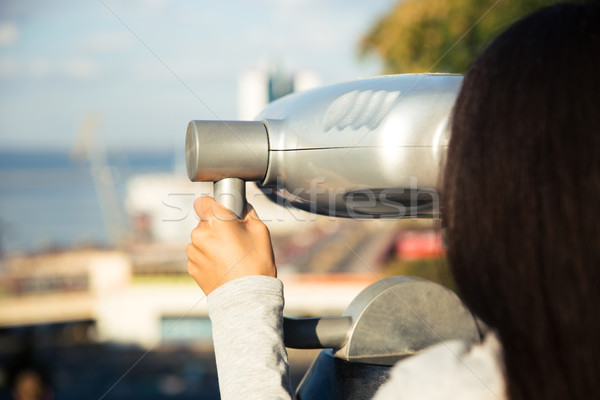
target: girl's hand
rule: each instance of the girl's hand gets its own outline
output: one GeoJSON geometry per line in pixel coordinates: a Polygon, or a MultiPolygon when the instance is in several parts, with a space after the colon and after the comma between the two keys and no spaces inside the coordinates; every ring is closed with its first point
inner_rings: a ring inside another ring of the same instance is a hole
{"type": "Polygon", "coordinates": [[[254,209],[249,204],[249,211],[243,220],[238,219],[233,213],[210,197],[206,196],[195,199],[194,208],[200,219],[198,226],[192,231],[191,238],[192,242],[187,246],[187,254],[188,258],[187,271],[195,280],[206,295],[210,294],[213,290],[227,282],[247,275],[262,275],[276,277],[277,273],[268,229],[258,217],[254,209]]]}

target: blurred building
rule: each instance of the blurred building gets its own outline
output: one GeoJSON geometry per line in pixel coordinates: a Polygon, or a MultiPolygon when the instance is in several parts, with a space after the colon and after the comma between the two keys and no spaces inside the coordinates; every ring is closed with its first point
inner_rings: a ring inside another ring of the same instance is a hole
{"type": "Polygon", "coordinates": [[[238,118],[241,120],[254,120],[257,116],[268,103],[293,92],[298,92],[312,89],[321,85],[319,77],[313,70],[307,69],[301,69],[294,72],[290,72],[280,67],[274,66],[270,68],[258,67],[247,69],[241,73],[239,80],[238,93],[238,118]]]}
{"type": "MultiPolygon", "coordinates": [[[[186,271],[185,246],[156,244],[133,246],[128,252],[111,250],[85,250],[20,257],[5,260],[0,282],[0,328],[22,327],[40,325],[54,326],[79,325],[88,327],[81,340],[138,345],[147,348],[166,343],[184,343],[196,346],[212,346],[210,325],[204,295],[186,271]]],[[[339,315],[357,294],[377,278],[372,274],[318,275],[296,275],[283,272],[281,276],[286,286],[286,315],[298,316],[339,315]]]]}

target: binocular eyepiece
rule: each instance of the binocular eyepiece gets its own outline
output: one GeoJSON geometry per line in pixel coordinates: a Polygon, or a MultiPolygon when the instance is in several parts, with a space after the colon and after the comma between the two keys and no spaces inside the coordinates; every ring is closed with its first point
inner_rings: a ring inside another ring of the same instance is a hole
{"type": "Polygon", "coordinates": [[[262,181],[266,174],[269,156],[269,144],[266,128],[262,122],[250,121],[191,121],[188,125],[186,136],[186,165],[188,176],[192,181],[215,181],[214,194],[215,200],[224,205],[240,218],[244,217],[246,207],[245,200],[245,181],[262,181]]]}

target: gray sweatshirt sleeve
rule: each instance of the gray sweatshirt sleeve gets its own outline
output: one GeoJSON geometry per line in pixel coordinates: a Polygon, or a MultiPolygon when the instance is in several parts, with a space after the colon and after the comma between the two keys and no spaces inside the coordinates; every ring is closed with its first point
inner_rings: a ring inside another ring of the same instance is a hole
{"type": "Polygon", "coordinates": [[[440,343],[418,354],[397,363],[391,371],[390,379],[380,387],[374,399],[379,400],[397,399],[440,400],[452,399],[469,400],[507,400],[502,362],[502,349],[496,334],[492,332],[487,334],[483,343],[471,346],[467,343],[456,340],[440,343]]]}
{"type": "Polygon", "coordinates": [[[282,316],[284,302],[283,295],[283,284],[279,279],[262,276],[249,276],[233,280],[217,288],[207,297],[209,316],[211,320],[221,399],[291,399],[291,393],[287,353],[283,343],[282,316]]]}

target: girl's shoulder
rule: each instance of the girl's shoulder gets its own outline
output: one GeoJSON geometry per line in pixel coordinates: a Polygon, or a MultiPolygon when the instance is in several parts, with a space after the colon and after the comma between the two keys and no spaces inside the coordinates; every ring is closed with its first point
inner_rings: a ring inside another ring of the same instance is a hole
{"type": "Polygon", "coordinates": [[[485,337],[482,343],[474,345],[467,344],[458,340],[440,343],[418,354],[398,362],[392,369],[390,380],[380,388],[375,398],[376,400],[395,399],[414,399],[429,400],[433,399],[494,400],[506,399],[502,357],[502,347],[495,333],[490,332],[485,337]]]}

